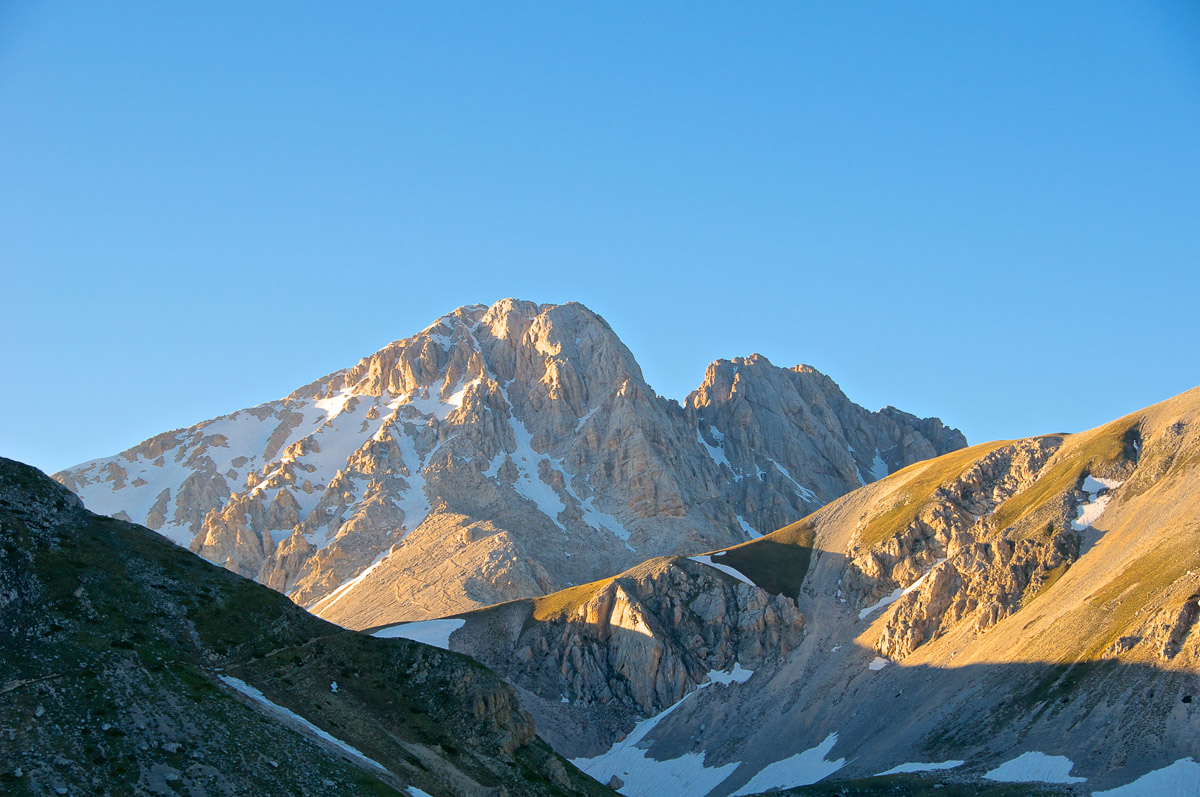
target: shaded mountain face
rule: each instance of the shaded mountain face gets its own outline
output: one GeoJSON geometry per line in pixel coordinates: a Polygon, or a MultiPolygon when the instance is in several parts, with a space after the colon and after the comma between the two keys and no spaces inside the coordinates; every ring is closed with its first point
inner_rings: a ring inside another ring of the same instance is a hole
{"type": "Polygon", "coordinates": [[[212,561],[283,592],[327,619],[355,628],[428,617],[543,594],[622,571],[648,558],[728,546],[797,520],[830,500],[918,460],[961,448],[966,440],[934,419],[922,420],[890,408],[871,413],[850,402],[831,380],[807,367],[779,369],[760,356],[714,363],[685,406],[659,397],[645,382],[636,361],[603,319],[577,303],[558,306],[506,300],[491,306],[460,307],[417,335],[391,344],[355,366],[307,385],[282,399],[150,439],[125,452],[55,474],[95,511],[145,524],[212,561]]]}
{"type": "Polygon", "coordinates": [[[478,795],[611,794],[550,751],[519,707],[512,688],[468,658],[404,640],[376,639],[338,628],[308,614],[277,593],[206,562],[148,530],[84,511],[76,497],[33,468],[0,458],[0,717],[0,790],[7,794],[385,794],[478,795]]]}
{"type": "Polygon", "coordinates": [[[854,787],[928,789],[936,781],[975,787],[1025,779],[1039,787],[1082,794],[1134,784],[1126,794],[1171,793],[1172,783],[1200,784],[1196,744],[1200,726],[1200,388],[1091,431],[979,445],[913,465],[840,498],[795,524],[753,541],[694,557],[659,557],[612,578],[536,599],[461,614],[447,644],[486,663],[520,688],[521,698],[555,748],[602,782],[618,777],[624,794],[746,795],[828,779],[866,780],[854,787]]]}

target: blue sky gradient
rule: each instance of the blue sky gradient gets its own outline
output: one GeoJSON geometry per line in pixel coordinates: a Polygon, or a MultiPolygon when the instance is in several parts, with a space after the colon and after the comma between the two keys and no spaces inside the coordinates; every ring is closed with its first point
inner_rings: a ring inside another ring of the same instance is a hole
{"type": "Polygon", "coordinates": [[[682,400],[714,358],[763,353],[779,366],[805,362],[831,375],[856,402],[939,416],[977,441],[1091,427],[1200,383],[1200,7],[1186,2],[948,4],[636,3],[15,3],[0,4],[0,360],[0,453],[52,470],[121,450],[153,434],[277,397],[421,328],[455,306],[515,296],[542,302],[581,301],[603,315],[631,348],[659,393],[682,400]]]}

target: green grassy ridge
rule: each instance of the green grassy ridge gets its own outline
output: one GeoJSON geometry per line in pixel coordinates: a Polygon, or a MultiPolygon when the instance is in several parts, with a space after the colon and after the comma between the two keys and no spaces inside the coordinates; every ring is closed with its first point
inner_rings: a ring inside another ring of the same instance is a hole
{"type": "Polygon", "coordinates": [[[916,463],[888,476],[885,480],[905,480],[889,508],[874,516],[864,525],[859,534],[859,541],[866,548],[872,548],[902,532],[917,519],[919,514],[933,499],[938,489],[956,479],[982,458],[1017,441],[1003,440],[979,444],[928,460],[916,463]]]}
{"type": "Polygon", "coordinates": [[[714,562],[732,567],[745,575],[762,589],[772,594],[796,598],[807,574],[815,541],[815,526],[811,515],[763,537],[711,553],[714,562]]]}
{"type": "Polygon", "coordinates": [[[1067,437],[1048,465],[1039,473],[1033,485],[1011,497],[997,508],[991,519],[995,527],[1002,530],[1017,526],[1039,508],[1079,486],[1084,476],[1094,472],[1103,475],[1124,461],[1133,460],[1133,442],[1139,434],[1140,422],[1136,416],[1123,418],[1098,428],[1067,437]]]}
{"type": "MultiPolygon", "coordinates": [[[[795,598],[808,569],[815,537],[814,527],[805,519],[758,539],[707,554],[716,557],[713,561],[736,568],[766,592],[795,598]]],[[[532,600],[531,622],[564,621],[607,586],[625,580],[651,576],[663,567],[682,565],[690,557],[668,556],[651,558],[618,575],[558,591],[532,600]]]]}
{"type": "MultiPolygon", "coordinates": [[[[506,788],[510,794],[612,794],[556,756],[536,736],[510,750],[500,749],[505,736],[478,708],[516,698],[492,673],[466,657],[403,640],[384,640],[345,630],[310,615],[282,595],[206,562],[147,529],[73,509],[59,487],[31,468],[0,459],[0,583],[36,584],[36,605],[3,607],[0,626],[0,713],[36,724],[36,706],[46,704],[47,715],[74,727],[57,748],[53,739],[27,740],[33,755],[50,750],[84,763],[105,788],[121,791],[137,773],[154,764],[192,766],[191,759],[134,744],[142,737],[123,720],[140,705],[172,705],[176,714],[226,743],[218,754],[227,769],[264,794],[296,793],[328,780],[337,793],[396,794],[398,785],[413,783],[436,795],[448,792],[408,748],[414,745],[439,751],[440,758],[483,786],[506,788]],[[358,768],[320,750],[244,702],[216,679],[224,670],[402,775],[399,781],[358,768]],[[40,531],[36,515],[53,506],[72,519],[68,525],[40,531]],[[553,759],[567,772],[572,786],[564,789],[546,778],[553,759]],[[11,498],[20,494],[36,507],[23,515],[11,498]]],[[[17,794],[31,784],[17,779],[2,785],[17,794]]]]}

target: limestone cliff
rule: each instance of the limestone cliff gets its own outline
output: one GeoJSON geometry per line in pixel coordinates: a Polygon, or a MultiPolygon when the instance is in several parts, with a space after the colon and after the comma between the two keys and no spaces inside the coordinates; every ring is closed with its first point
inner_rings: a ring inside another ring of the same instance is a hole
{"type": "Polygon", "coordinates": [[[208,559],[277,589],[326,618],[353,628],[434,616],[561,589],[621,571],[651,557],[707,550],[741,542],[798,519],[834,498],[912,462],[964,446],[961,433],[889,408],[873,414],[851,403],[831,380],[806,367],[779,369],[760,357],[715,363],[685,407],[654,394],[632,355],[602,318],[579,304],[551,306],[508,300],[460,308],[412,337],[394,342],[357,364],[295,390],[289,397],[156,437],[118,455],[64,471],[56,476],[97,511],[144,523],[208,559]]]}
{"type": "Polygon", "coordinates": [[[709,682],[745,677],[776,665],[803,640],[803,621],[793,600],[770,592],[702,561],[674,557],[653,559],[618,576],[537,599],[511,602],[461,615],[462,625],[449,636],[449,649],[472,656],[520,687],[541,728],[562,727],[565,715],[588,717],[585,729],[573,731],[569,740],[559,734],[560,752],[572,755],[598,751],[630,728],[635,720],[654,716],[709,682]]]}

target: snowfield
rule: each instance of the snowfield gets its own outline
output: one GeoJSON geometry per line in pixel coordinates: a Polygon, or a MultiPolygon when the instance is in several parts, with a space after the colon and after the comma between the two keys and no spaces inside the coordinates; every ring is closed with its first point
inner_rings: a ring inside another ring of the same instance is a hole
{"type": "Polygon", "coordinates": [[[1039,782],[1065,784],[1085,782],[1086,778],[1069,776],[1074,764],[1070,759],[1064,756],[1054,756],[1031,750],[986,773],[983,778],[1000,782],[1023,783],[1039,782]]]}
{"type": "Polygon", "coordinates": [[[845,765],[846,759],[826,760],[826,756],[837,742],[838,734],[832,733],[817,746],[783,760],[768,765],[737,791],[733,793],[733,797],[740,797],[774,789],[786,788],[813,784],[834,773],[845,765]]]}
{"type": "Polygon", "coordinates": [[[379,638],[403,638],[440,648],[444,650],[449,650],[449,639],[452,633],[466,624],[464,619],[435,619],[397,625],[374,632],[372,636],[379,638]]]}
{"type": "Polygon", "coordinates": [[[1200,765],[1191,756],[1177,761],[1166,767],[1152,771],[1130,783],[1110,790],[1093,792],[1093,797],[1200,797],[1200,765]]]}

